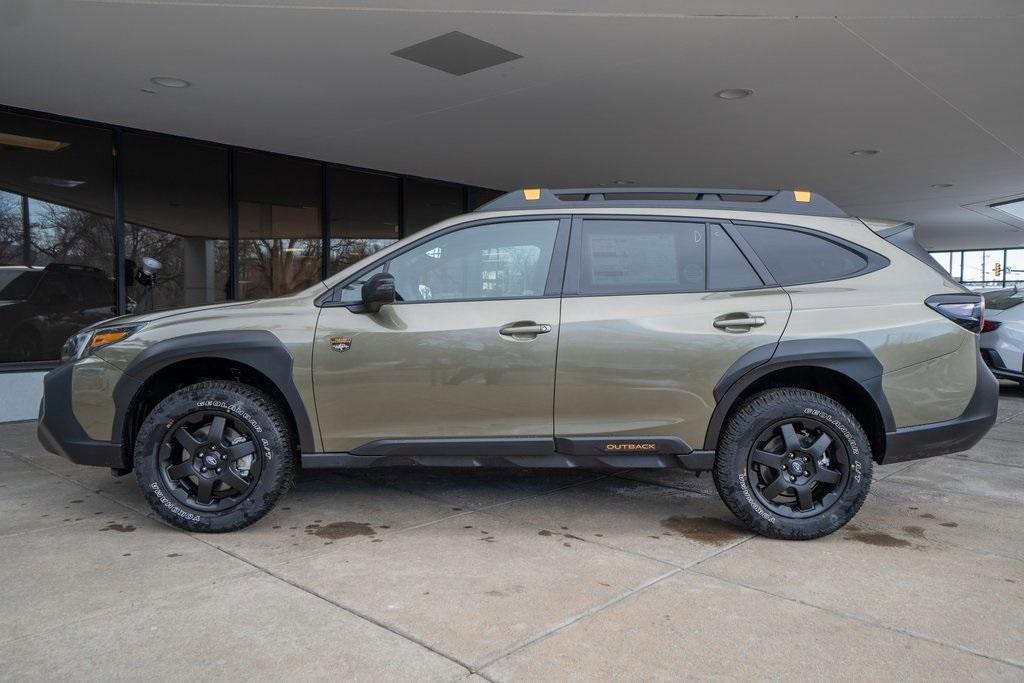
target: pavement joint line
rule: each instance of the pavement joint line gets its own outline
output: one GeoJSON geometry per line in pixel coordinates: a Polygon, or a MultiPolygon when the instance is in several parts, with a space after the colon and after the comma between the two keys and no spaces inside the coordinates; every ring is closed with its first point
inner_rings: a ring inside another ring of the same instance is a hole
{"type": "Polygon", "coordinates": [[[511,655],[544,640],[561,631],[583,620],[593,616],[633,596],[638,595],[661,582],[684,571],[681,567],[675,567],[670,571],[651,578],[637,586],[629,589],[606,601],[585,610],[564,620],[558,624],[515,643],[502,653],[478,665],[476,670],[482,670],[511,655]]]}
{"type": "Polygon", "coordinates": [[[269,576],[300,591],[304,592],[339,609],[373,624],[391,633],[416,644],[431,652],[448,660],[464,668],[469,673],[476,673],[476,668],[453,655],[441,651],[418,637],[398,627],[390,625],[353,607],[346,605],[296,581],[291,580],[232,551],[217,546],[191,533],[187,533],[193,539],[248,565],[269,576]]]}
{"type": "MultiPolygon", "coordinates": [[[[961,491],[956,491],[957,495],[961,495],[967,497],[971,497],[1000,502],[1009,505],[1020,505],[1020,501],[1015,501],[1003,497],[986,495],[982,493],[961,491]]],[[[906,481],[887,481],[887,483],[896,484],[933,492],[945,493],[949,493],[948,489],[939,488],[906,481]]]]}
{"type": "MultiPolygon", "coordinates": [[[[1019,444],[1023,443],[1021,438],[1003,438],[997,434],[998,435],[994,435],[989,431],[983,439],[1019,444]]],[[[1024,428],[1021,429],[1024,431],[1024,428]]]]}
{"type": "Polygon", "coordinates": [[[688,570],[689,568],[728,552],[736,547],[753,539],[751,535],[696,561],[686,564],[681,564],[650,557],[631,551],[613,548],[632,555],[654,560],[675,567],[671,572],[653,578],[627,593],[622,594],[611,599],[605,603],[593,607],[584,612],[569,618],[563,623],[515,644],[505,652],[480,665],[480,669],[486,668],[511,655],[543,640],[558,632],[584,620],[594,616],[615,605],[633,596],[641,593],[664,580],[688,570]]]}
{"type": "MultiPolygon", "coordinates": [[[[476,673],[475,669],[453,656],[436,649],[418,638],[399,629],[391,627],[353,608],[348,607],[306,587],[282,577],[269,569],[235,553],[185,531],[175,528],[161,519],[157,519],[152,514],[145,517],[155,519],[173,531],[226,555],[255,569],[260,572],[297,589],[305,592],[353,615],[363,619],[398,636],[410,641],[464,668],[470,673],[476,673]]],[[[14,456],[21,461],[31,465],[36,468],[62,478],[111,501],[133,512],[137,512],[134,508],[116,499],[88,487],[82,483],[22,457],[14,456]]]]}
{"type": "Polygon", "coordinates": [[[957,457],[957,454],[949,454],[938,457],[952,460],[955,462],[967,462],[1013,468],[1024,469],[1024,465],[1020,464],[1002,462],[986,460],[982,460],[970,457],[964,458],[957,457]]]}
{"type": "Polygon", "coordinates": [[[894,625],[886,624],[871,618],[851,613],[843,612],[832,608],[783,595],[740,581],[730,579],[702,571],[687,569],[691,573],[736,586],[745,588],[783,600],[802,605],[842,618],[853,620],[863,624],[892,632],[954,650],[980,657],[1016,668],[1024,671],[1024,663],[1010,659],[1006,659],[980,651],[970,647],[944,641],[928,635],[908,630],[894,625]]]}

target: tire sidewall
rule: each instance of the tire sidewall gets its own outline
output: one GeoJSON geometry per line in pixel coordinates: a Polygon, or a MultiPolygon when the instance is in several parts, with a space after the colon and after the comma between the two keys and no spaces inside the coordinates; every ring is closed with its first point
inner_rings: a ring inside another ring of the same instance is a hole
{"type": "Polygon", "coordinates": [[[733,416],[721,440],[714,473],[719,492],[729,508],[754,531],[767,536],[809,539],[829,534],[846,524],[858,511],[869,491],[873,463],[870,442],[856,419],[838,403],[822,395],[807,390],[773,390],[756,395],[742,405],[733,416]],[[826,510],[814,516],[802,518],[785,517],[762,504],[752,492],[747,477],[747,458],[752,442],[765,430],[782,420],[808,418],[827,424],[843,440],[849,459],[849,475],[844,489],[837,500],[826,510]]]}
{"type": "Polygon", "coordinates": [[[176,391],[159,403],[145,419],[137,437],[134,456],[134,469],[143,493],[155,511],[174,525],[191,530],[213,532],[226,531],[247,526],[267,513],[290,482],[292,451],[290,436],[275,405],[260,392],[241,384],[212,381],[198,383],[176,391]],[[247,497],[224,511],[205,511],[193,509],[181,503],[171,494],[160,472],[159,449],[163,440],[181,418],[198,411],[217,411],[227,413],[248,423],[258,444],[257,455],[263,460],[259,481],[247,497]]]}

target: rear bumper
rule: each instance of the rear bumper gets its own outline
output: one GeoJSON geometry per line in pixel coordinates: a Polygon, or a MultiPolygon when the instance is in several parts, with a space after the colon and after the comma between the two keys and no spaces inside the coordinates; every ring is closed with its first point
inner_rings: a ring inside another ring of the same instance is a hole
{"type": "Polygon", "coordinates": [[[44,394],[41,402],[37,432],[38,439],[47,450],[78,464],[123,469],[125,465],[121,444],[91,439],[75,419],[71,404],[74,364],[64,364],[44,375],[44,394]]]}
{"type": "Polygon", "coordinates": [[[887,464],[943,455],[968,450],[981,440],[995,422],[998,408],[999,383],[982,358],[981,354],[977,356],[977,378],[975,391],[963,413],[958,417],[952,420],[897,429],[886,434],[886,449],[882,464],[887,464]]]}

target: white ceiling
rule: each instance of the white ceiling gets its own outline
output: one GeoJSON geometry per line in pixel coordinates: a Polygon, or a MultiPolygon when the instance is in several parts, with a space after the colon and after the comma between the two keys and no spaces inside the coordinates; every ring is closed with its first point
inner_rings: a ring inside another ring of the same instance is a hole
{"type": "Polygon", "coordinates": [[[706,0],[702,1],[518,0],[491,2],[468,0],[301,0],[289,1],[9,0],[0,4],[0,103],[232,144],[492,187],[601,185],[623,179],[650,186],[810,187],[855,214],[914,220],[930,248],[1024,245],[1024,223],[1003,222],[963,206],[1024,194],[1024,0],[706,0]],[[525,57],[459,78],[393,56],[392,51],[455,30],[496,44],[525,57]],[[158,89],[148,82],[155,75],[179,76],[194,83],[185,90],[158,89]],[[724,88],[752,88],[755,96],[734,102],[713,95],[724,88]],[[849,150],[879,148],[874,157],[851,157],[849,150]]]}

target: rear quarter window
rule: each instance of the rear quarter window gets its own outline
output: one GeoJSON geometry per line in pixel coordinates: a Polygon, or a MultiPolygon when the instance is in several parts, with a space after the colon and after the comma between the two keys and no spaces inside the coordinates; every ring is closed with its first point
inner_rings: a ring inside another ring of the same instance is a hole
{"type": "Polygon", "coordinates": [[[868,259],[851,249],[823,237],[790,228],[741,225],[737,227],[743,237],[750,245],[778,283],[782,285],[803,284],[847,278],[868,269],[868,259]]]}

